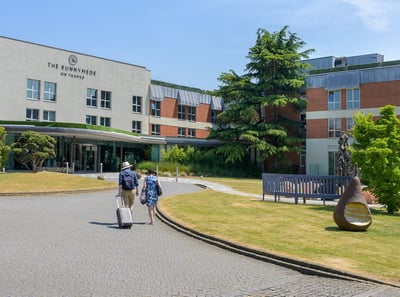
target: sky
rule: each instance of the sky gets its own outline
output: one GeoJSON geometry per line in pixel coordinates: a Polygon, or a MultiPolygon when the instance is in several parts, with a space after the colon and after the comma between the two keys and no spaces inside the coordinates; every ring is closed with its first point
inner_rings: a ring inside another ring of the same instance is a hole
{"type": "Polygon", "coordinates": [[[302,50],[315,49],[310,58],[330,56],[340,57],[376,53],[384,55],[384,61],[400,60],[400,1],[395,0],[137,0],[13,0],[2,3],[0,13],[0,35],[21,40],[142,66],[150,70],[152,79],[207,90],[216,90],[220,85],[219,76],[223,73],[232,70],[239,74],[243,74],[248,60],[247,56],[249,49],[255,45],[257,29],[261,28],[273,33],[281,30],[285,26],[289,26],[288,31],[297,35],[305,44],[302,50]]]}

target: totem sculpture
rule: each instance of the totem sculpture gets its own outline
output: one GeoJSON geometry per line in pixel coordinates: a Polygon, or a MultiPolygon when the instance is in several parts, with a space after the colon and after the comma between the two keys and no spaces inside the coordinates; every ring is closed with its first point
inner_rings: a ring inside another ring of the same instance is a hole
{"type": "Polygon", "coordinates": [[[351,164],[350,159],[350,154],[348,150],[349,144],[348,142],[349,136],[343,131],[341,136],[338,141],[339,148],[336,157],[336,167],[337,175],[342,176],[350,176],[355,175],[355,169],[353,165],[351,164]]]}
{"type": "Polygon", "coordinates": [[[348,185],[342,195],[335,208],[333,216],[335,222],[341,229],[349,231],[363,231],[367,229],[372,223],[372,217],[367,203],[362,192],[361,183],[358,177],[352,177],[348,185]]]}

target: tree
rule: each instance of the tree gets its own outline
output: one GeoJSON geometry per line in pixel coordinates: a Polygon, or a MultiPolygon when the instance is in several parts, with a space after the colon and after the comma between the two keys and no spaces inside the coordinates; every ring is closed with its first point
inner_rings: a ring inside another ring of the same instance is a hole
{"type": "Polygon", "coordinates": [[[397,211],[400,207],[400,120],[397,118],[394,106],[388,105],[380,109],[380,116],[375,122],[372,114],[357,113],[355,117],[355,125],[352,130],[354,141],[351,148],[350,147],[352,162],[358,165],[360,169],[362,181],[367,184],[369,190],[379,199],[379,203],[384,204],[389,214],[397,211]]]}
{"type": "Polygon", "coordinates": [[[227,163],[233,163],[241,160],[247,155],[249,150],[253,149],[257,151],[261,158],[265,159],[271,156],[275,156],[275,161],[285,159],[286,152],[299,152],[302,140],[300,123],[291,120],[280,112],[284,107],[288,106],[297,112],[305,109],[306,101],[301,98],[301,91],[305,86],[305,70],[309,65],[300,61],[304,58],[308,58],[309,53],[314,50],[298,51],[306,44],[293,33],[287,31],[288,27],[284,26],[279,32],[271,34],[264,29],[258,29],[256,44],[250,49],[247,57],[250,61],[246,66],[245,75],[239,75],[231,69],[229,73],[222,73],[219,78],[222,84],[215,94],[222,97],[227,108],[217,117],[217,127],[210,130],[210,138],[216,138],[221,140],[225,143],[217,149],[217,153],[223,154],[227,163]]]}
{"type": "Polygon", "coordinates": [[[6,132],[4,127],[0,127],[0,171],[1,169],[6,167],[6,163],[8,159],[9,153],[11,149],[10,146],[5,145],[6,136],[6,132]]]}
{"type": "Polygon", "coordinates": [[[28,166],[30,165],[33,172],[40,171],[42,168],[43,162],[47,159],[55,157],[55,153],[54,146],[56,141],[53,137],[46,135],[41,134],[33,131],[26,131],[18,138],[16,142],[11,145],[12,150],[17,161],[28,166]]]}

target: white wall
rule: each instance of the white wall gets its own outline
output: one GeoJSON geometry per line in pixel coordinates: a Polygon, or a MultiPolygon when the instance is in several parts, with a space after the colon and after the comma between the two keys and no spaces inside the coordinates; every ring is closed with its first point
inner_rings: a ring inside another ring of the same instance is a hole
{"type": "Polygon", "coordinates": [[[109,60],[55,48],[0,37],[0,79],[2,83],[2,90],[0,94],[0,119],[24,121],[26,114],[26,108],[33,108],[40,109],[39,119],[42,120],[43,109],[56,111],[56,122],[65,122],[85,123],[87,113],[98,117],[97,124],[101,123],[99,116],[110,117],[112,127],[130,131],[132,120],[141,121],[143,133],[148,135],[148,103],[150,79],[150,71],[143,67],[109,60]],[[41,81],[41,97],[39,101],[26,99],[26,82],[28,78],[41,81]],[[55,103],[43,101],[43,87],[44,81],[57,83],[57,98],[55,103]],[[86,88],[98,89],[98,104],[97,108],[86,107],[86,88]],[[112,101],[110,110],[100,108],[100,90],[112,91],[112,101]],[[133,95],[143,97],[142,114],[133,114],[131,108],[133,95]],[[78,59],[75,67],[77,71],[66,70],[65,67],[70,67],[68,59],[72,54],[78,59]]]}

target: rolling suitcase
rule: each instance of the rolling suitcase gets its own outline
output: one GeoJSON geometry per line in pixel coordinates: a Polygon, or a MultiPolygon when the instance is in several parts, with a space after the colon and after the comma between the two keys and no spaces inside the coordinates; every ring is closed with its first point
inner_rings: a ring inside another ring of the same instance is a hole
{"type": "Polygon", "coordinates": [[[118,223],[119,228],[125,228],[129,229],[132,227],[133,223],[132,215],[130,209],[127,207],[125,207],[122,197],[118,196],[116,196],[117,208],[116,212],[118,223]],[[119,201],[121,201],[121,205],[120,207],[119,201]]]}

